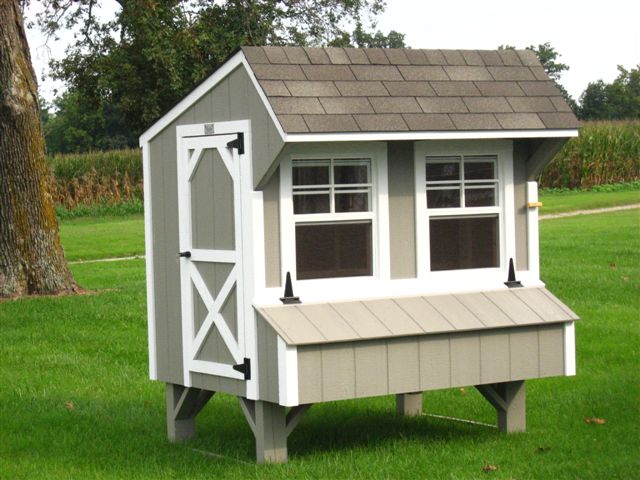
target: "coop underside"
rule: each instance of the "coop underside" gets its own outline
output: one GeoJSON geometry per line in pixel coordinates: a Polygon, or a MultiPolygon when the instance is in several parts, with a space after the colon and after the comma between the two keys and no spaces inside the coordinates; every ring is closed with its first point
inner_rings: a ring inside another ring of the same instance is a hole
{"type": "MultiPolygon", "coordinates": [[[[282,463],[288,460],[287,439],[312,404],[304,404],[289,408],[269,402],[238,397],[240,407],[255,438],[257,463],[282,463]]],[[[196,436],[196,416],[213,396],[215,392],[171,384],[166,385],[168,439],[173,442],[185,441],[196,436]]],[[[497,413],[497,426],[500,431],[508,433],[526,431],[526,395],[525,382],[522,380],[488,385],[477,385],[476,388],[495,409],[497,413]]],[[[399,416],[421,416],[423,412],[422,391],[396,395],[396,411],[399,416]]]]}
{"type": "MultiPolygon", "coordinates": [[[[523,288],[492,292],[288,306],[257,308],[258,356],[257,360],[258,400],[250,400],[236,390],[226,391],[222,382],[219,390],[238,396],[243,411],[256,439],[256,454],[259,462],[282,462],[287,460],[287,438],[310,405],[322,402],[396,394],[398,414],[419,416],[422,412],[422,392],[455,387],[475,386],[497,411],[497,423],[500,430],[510,432],[525,430],[525,379],[573,374],[568,369],[573,361],[573,323],[578,317],[545,289],[523,288]]],[[[195,416],[213,394],[208,388],[189,388],[167,383],[167,403],[169,438],[176,441],[195,435],[195,416]]]]}

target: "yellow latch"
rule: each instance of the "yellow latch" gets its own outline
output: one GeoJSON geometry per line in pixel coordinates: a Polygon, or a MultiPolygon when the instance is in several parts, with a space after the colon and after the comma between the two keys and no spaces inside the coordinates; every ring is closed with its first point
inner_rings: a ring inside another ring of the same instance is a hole
{"type": "Polygon", "coordinates": [[[529,208],[542,207],[543,205],[543,203],[538,201],[539,202],[528,202],[527,205],[529,208]]]}

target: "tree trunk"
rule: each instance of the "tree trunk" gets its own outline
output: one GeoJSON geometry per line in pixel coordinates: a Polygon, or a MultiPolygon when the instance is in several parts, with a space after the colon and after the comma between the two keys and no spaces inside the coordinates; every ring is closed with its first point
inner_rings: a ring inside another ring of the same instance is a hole
{"type": "Polygon", "coordinates": [[[77,287],[67,266],[59,239],[58,225],[49,191],[44,139],[40,120],[36,78],[32,66],[21,12],[18,0],[0,0],[0,297],[12,297],[33,294],[52,294],[75,291],[77,287]]]}

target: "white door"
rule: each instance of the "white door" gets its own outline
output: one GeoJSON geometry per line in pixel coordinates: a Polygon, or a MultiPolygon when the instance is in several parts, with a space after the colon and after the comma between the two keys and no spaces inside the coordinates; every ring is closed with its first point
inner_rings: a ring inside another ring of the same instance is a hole
{"type": "Polygon", "coordinates": [[[250,367],[245,350],[244,311],[243,306],[242,223],[240,167],[243,149],[238,147],[239,134],[233,134],[181,137],[178,132],[178,177],[180,244],[180,262],[184,376],[185,386],[191,386],[191,374],[195,372],[243,380],[250,379],[250,367]]]}

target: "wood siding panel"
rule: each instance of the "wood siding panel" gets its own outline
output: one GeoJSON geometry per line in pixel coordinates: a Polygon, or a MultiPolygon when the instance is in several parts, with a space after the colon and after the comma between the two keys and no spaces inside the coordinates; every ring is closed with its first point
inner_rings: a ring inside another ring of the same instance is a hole
{"type": "Polygon", "coordinates": [[[426,332],[432,332],[451,331],[453,327],[435,308],[422,297],[408,297],[406,298],[398,298],[394,300],[413,320],[417,324],[426,332]]]}
{"type": "Polygon", "coordinates": [[[479,384],[481,380],[480,371],[480,341],[478,333],[459,333],[451,336],[451,387],[474,385],[479,384]]]}
{"type": "Polygon", "coordinates": [[[514,324],[509,317],[492,302],[487,297],[481,293],[468,293],[454,296],[464,305],[487,327],[496,327],[513,326],[514,324]]]}
{"type": "Polygon", "coordinates": [[[528,305],[535,306],[537,315],[541,317],[546,322],[555,322],[564,321],[568,318],[566,312],[554,302],[549,300],[549,298],[539,289],[515,289],[514,294],[528,305]]]}
{"type": "Polygon", "coordinates": [[[542,326],[538,327],[539,349],[539,373],[540,377],[559,376],[564,374],[564,324],[553,324],[555,325],[542,326]]]}
{"type": "Polygon", "coordinates": [[[353,337],[358,335],[330,305],[326,304],[318,304],[314,305],[306,305],[303,314],[315,327],[327,341],[338,341],[346,337],[353,337]]]}
{"type": "Polygon", "coordinates": [[[420,377],[418,341],[416,337],[410,337],[388,340],[388,377],[389,393],[402,393],[415,392],[420,390],[420,377]]]}
{"type": "Polygon", "coordinates": [[[368,309],[364,305],[362,302],[343,302],[339,303],[330,304],[333,309],[346,321],[359,337],[367,338],[384,337],[390,335],[391,331],[368,309]]]}
{"type": "Polygon", "coordinates": [[[413,142],[408,141],[404,142],[388,142],[387,152],[389,173],[388,178],[389,224],[390,236],[390,270],[392,279],[411,278],[416,278],[415,214],[414,159],[413,142]]]}
{"type": "Polygon", "coordinates": [[[438,296],[422,297],[427,301],[457,329],[460,330],[465,330],[477,328],[483,328],[484,326],[480,320],[474,315],[461,303],[453,295],[440,295],[438,296]]]}
{"type": "Polygon", "coordinates": [[[480,359],[481,371],[481,384],[492,383],[505,382],[510,380],[510,354],[509,333],[503,330],[485,332],[480,338],[480,345],[481,355],[480,359]]]}
{"type": "Polygon", "coordinates": [[[352,343],[345,344],[328,344],[323,346],[321,350],[322,356],[322,374],[323,401],[329,401],[347,398],[355,398],[355,363],[354,348],[352,343]]]}
{"type": "Polygon", "coordinates": [[[420,371],[420,391],[442,388],[447,388],[451,386],[450,334],[444,334],[442,335],[436,335],[420,338],[419,343],[420,371]]]}
{"type": "Polygon", "coordinates": [[[519,380],[529,378],[537,378],[539,375],[539,354],[538,331],[538,327],[521,327],[510,332],[510,348],[511,380],[519,380]]]}
{"type": "Polygon", "coordinates": [[[538,324],[543,323],[543,319],[532,310],[521,300],[509,291],[495,291],[493,292],[486,292],[485,295],[494,303],[517,325],[538,324]]]}
{"type": "Polygon", "coordinates": [[[365,303],[366,307],[391,331],[393,335],[406,335],[424,333],[420,326],[414,322],[410,316],[405,312],[392,300],[387,299],[385,300],[370,300],[365,303]]]}
{"type": "Polygon", "coordinates": [[[355,370],[356,376],[355,381],[356,397],[366,397],[379,395],[383,392],[389,392],[387,372],[387,348],[386,341],[382,340],[375,340],[367,342],[359,342],[354,344],[355,358],[355,370]]]}
{"type": "MultiPolygon", "coordinates": [[[[282,141],[244,70],[239,68],[196,102],[176,120],[151,140],[149,146],[152,213],[153,252],[157,366],[159,380],[176,384],[183,384],[181,308],[179,264],[175,255],[179,251],[178,234],[177,169],[176,148],[176,125],[250,119],[252,123],[252,147],[254,166],[254,185],[263,176],[282,147],[282,141]]],[[[246,391],[245,382],[193,373],[193,384],[204,388],[238,394],[246,391]]],[[[217,202],[207,202],[213,205],[213,216],[211,212],[205,222],[198,222],[197,232],[211,231],[229,211],[217,202]]],[[[212,194],[204,188],[197,190],[205,196],[212,194]]],[[[218,191],[217,184],[212,186],[218,191]]],[[[216,182],[220,177],[214,176],[216,182]]]]}
{"type": "Polygon", "coordinates": [[[299,403],[304,404],[315,403],[323,401],[323,376],[322,353],[321,348],[316,346],[302,346],[297,348],[298,356],[298,375],[299,403]]]}
{"type": "Polygon", "coordinates": [[[547,326],[515,327],[469,332],[465,332],[360,341],[345,343],[298,346],[298,363],[300,404],[307,403],[458,387],[564,374],[564,347],[563,324],[555,323],[547,326]]]}
{"type": "Polygon", "coordinates": [[[265,250],[265,282],[267,287],[278,287],[282,286],[281,275],[280,242],[280,221],[279,210],[280,206],[279,202],[280,194],[279,175],[277,170],[272,176],[263,191],[264,236],[265,250]]]}
{"type": "Polygon", "coordinates": [[[287,306],[289,308],[279,309],[277,321],[273,321],[263,312],[265,318],[276,330],[281,337],[289,344],[308,343],[316,343],[326,341],[325,337],[315,327],[295,306],[287,306]]]}
{"type": "Polygon", "coordinates": [[[276,403],[279,401],[278,351],[277,342],[277,335],[266,322],[259,318],[257,320],[258,360],[258,364],[255,368],[252,363],[252,370],[257,367],[258,380],[259,384],[259,393],[260,399],[276,403]]]}
{"type": "Polygon", "coordinates": [[[526,186],[527,180],[526,164],[529,154],[528,150],[524,141],[514,139],[513,162],[514,192],[514,209],[515,221],[516,249],[515,268],[518,270],[528,270],[528,239],[527,216],[528,211],[526,186]]]}

